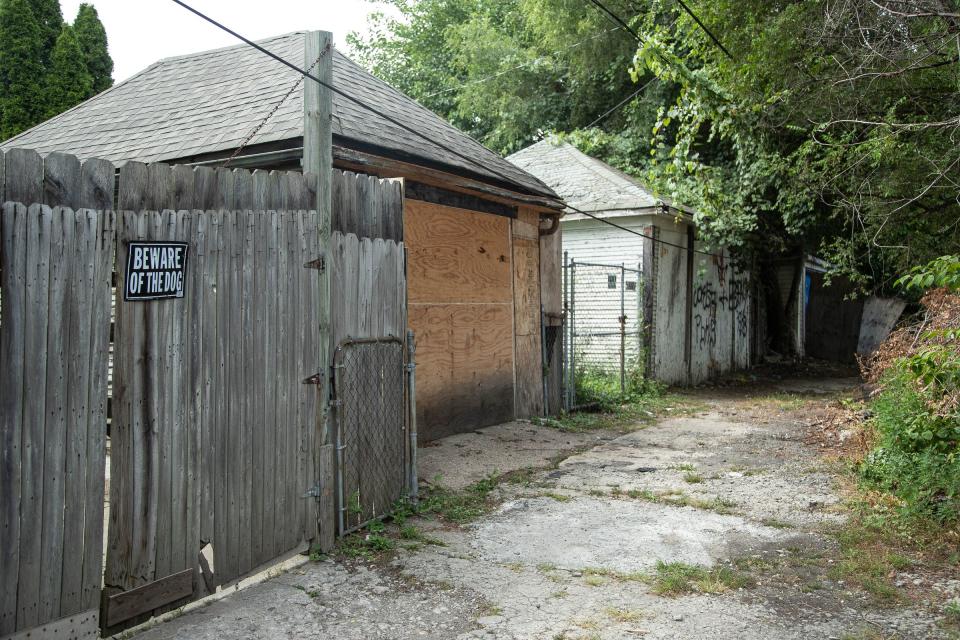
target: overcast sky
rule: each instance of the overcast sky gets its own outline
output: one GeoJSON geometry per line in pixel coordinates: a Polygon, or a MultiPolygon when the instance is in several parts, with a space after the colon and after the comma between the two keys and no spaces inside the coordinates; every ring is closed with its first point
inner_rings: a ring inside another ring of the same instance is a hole
{"type": "MultiPolygon", "coordinates": [[[[115,65],[114,78],[118,83],[162,58],[207,50],[237,44],[235,39],[169,0],[85,0],[95,6],[107,32],[110,52],[115,65]]],[[[255,40],[293,31],[315,29],[332,31],[339,50],[346,51],[346,34],[352,31],[365,31],[367,14],[382,9],[381,4],[362,0],[184,0],[190,5],[247,37],[255,40]]],[[[73,22],[81,0],[60,0],[65,20],[73,22]]]]}

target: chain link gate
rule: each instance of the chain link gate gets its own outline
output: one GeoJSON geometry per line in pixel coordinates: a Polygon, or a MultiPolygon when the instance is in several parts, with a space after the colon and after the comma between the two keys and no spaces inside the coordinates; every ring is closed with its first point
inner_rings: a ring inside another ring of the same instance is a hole
{"type": "Polygon", "coordinates": [[[404,344],[399,338],[388,338],[346,340],[339,345],[334,355],[333,403],[336,419],[338,529],[341,536],[363,527],[371,521],[389,514],[394,504],[405,495],[407,487],[406,460],[405,387],[407,374],[404,361],[404,344]]]}
{"type": "Polygon", "coordinates": [[[621,393],[626,392],[628,376],[642,364],[643,346],[643,274],[641,270],[627,267],[623,264],[616,265],[581,262],[571,259],[565,254],[563,291],[566,314],[564,342],[564,408],[568,411],[578,408],[577,379],[585,375],[615,377],[621,393]]]}

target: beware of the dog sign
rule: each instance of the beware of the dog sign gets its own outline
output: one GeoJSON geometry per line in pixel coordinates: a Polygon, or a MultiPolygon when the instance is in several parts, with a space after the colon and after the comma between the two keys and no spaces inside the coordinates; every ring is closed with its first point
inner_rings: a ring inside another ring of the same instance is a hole
{"type": "Polygon", "coordinates": [[[124,299],[128,301],[153,300],[169,298],[184,298],[184,282],[188,244],[181,242],[129,242],[128,247],[128,256],[124,284],[124,299]]]}

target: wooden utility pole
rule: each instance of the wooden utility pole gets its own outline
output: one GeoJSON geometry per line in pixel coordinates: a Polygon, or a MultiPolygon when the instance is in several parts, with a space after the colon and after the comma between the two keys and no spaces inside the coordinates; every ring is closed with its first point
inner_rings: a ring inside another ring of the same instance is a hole
{"type": "MultiPolygon", "coordinates": [[[[334,546],[335,503],[334,496],[334,447],[331,443],[329,403],[330,395],[330,277],[327,256],[331,239],[332,147],[332,91],[308,77],[304,82],[304,123],[303,172],[316,180],[317,208],[319,223],[319,248],[322,260],[319,272],[319,296],[316,320],[319,326],[319,413],[317,443],[314,451],[319,492],[319,518],[315,541],[324,552],[334,546]]],[[[331,87],[333,83],[333,38],[330,32],[316,31],[305,34],[304,69],[314,69],[311,74],[331,87]]]]}

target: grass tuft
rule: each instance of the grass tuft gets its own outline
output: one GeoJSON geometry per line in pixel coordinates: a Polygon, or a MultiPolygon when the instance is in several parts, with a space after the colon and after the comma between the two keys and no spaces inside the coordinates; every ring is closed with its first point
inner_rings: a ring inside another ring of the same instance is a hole
{"type": "Polygon", "coordinates": [[[750,578],[729,567],[721,566],[710,568],[678,562],[666,563],[658,560],[654,574],[651,579],[653,592],[659,595],[668,596],[676,596],[692,593],[719,594],[733,589],[747,587],[750,583],[750,578]]]}
{"type": "Polygon", "coordinates": [[[605,609],[606,616],[617,622],[623,623],[636,622],[644,617],[643,611],[612,607],[609,607],[605,609]]]}

